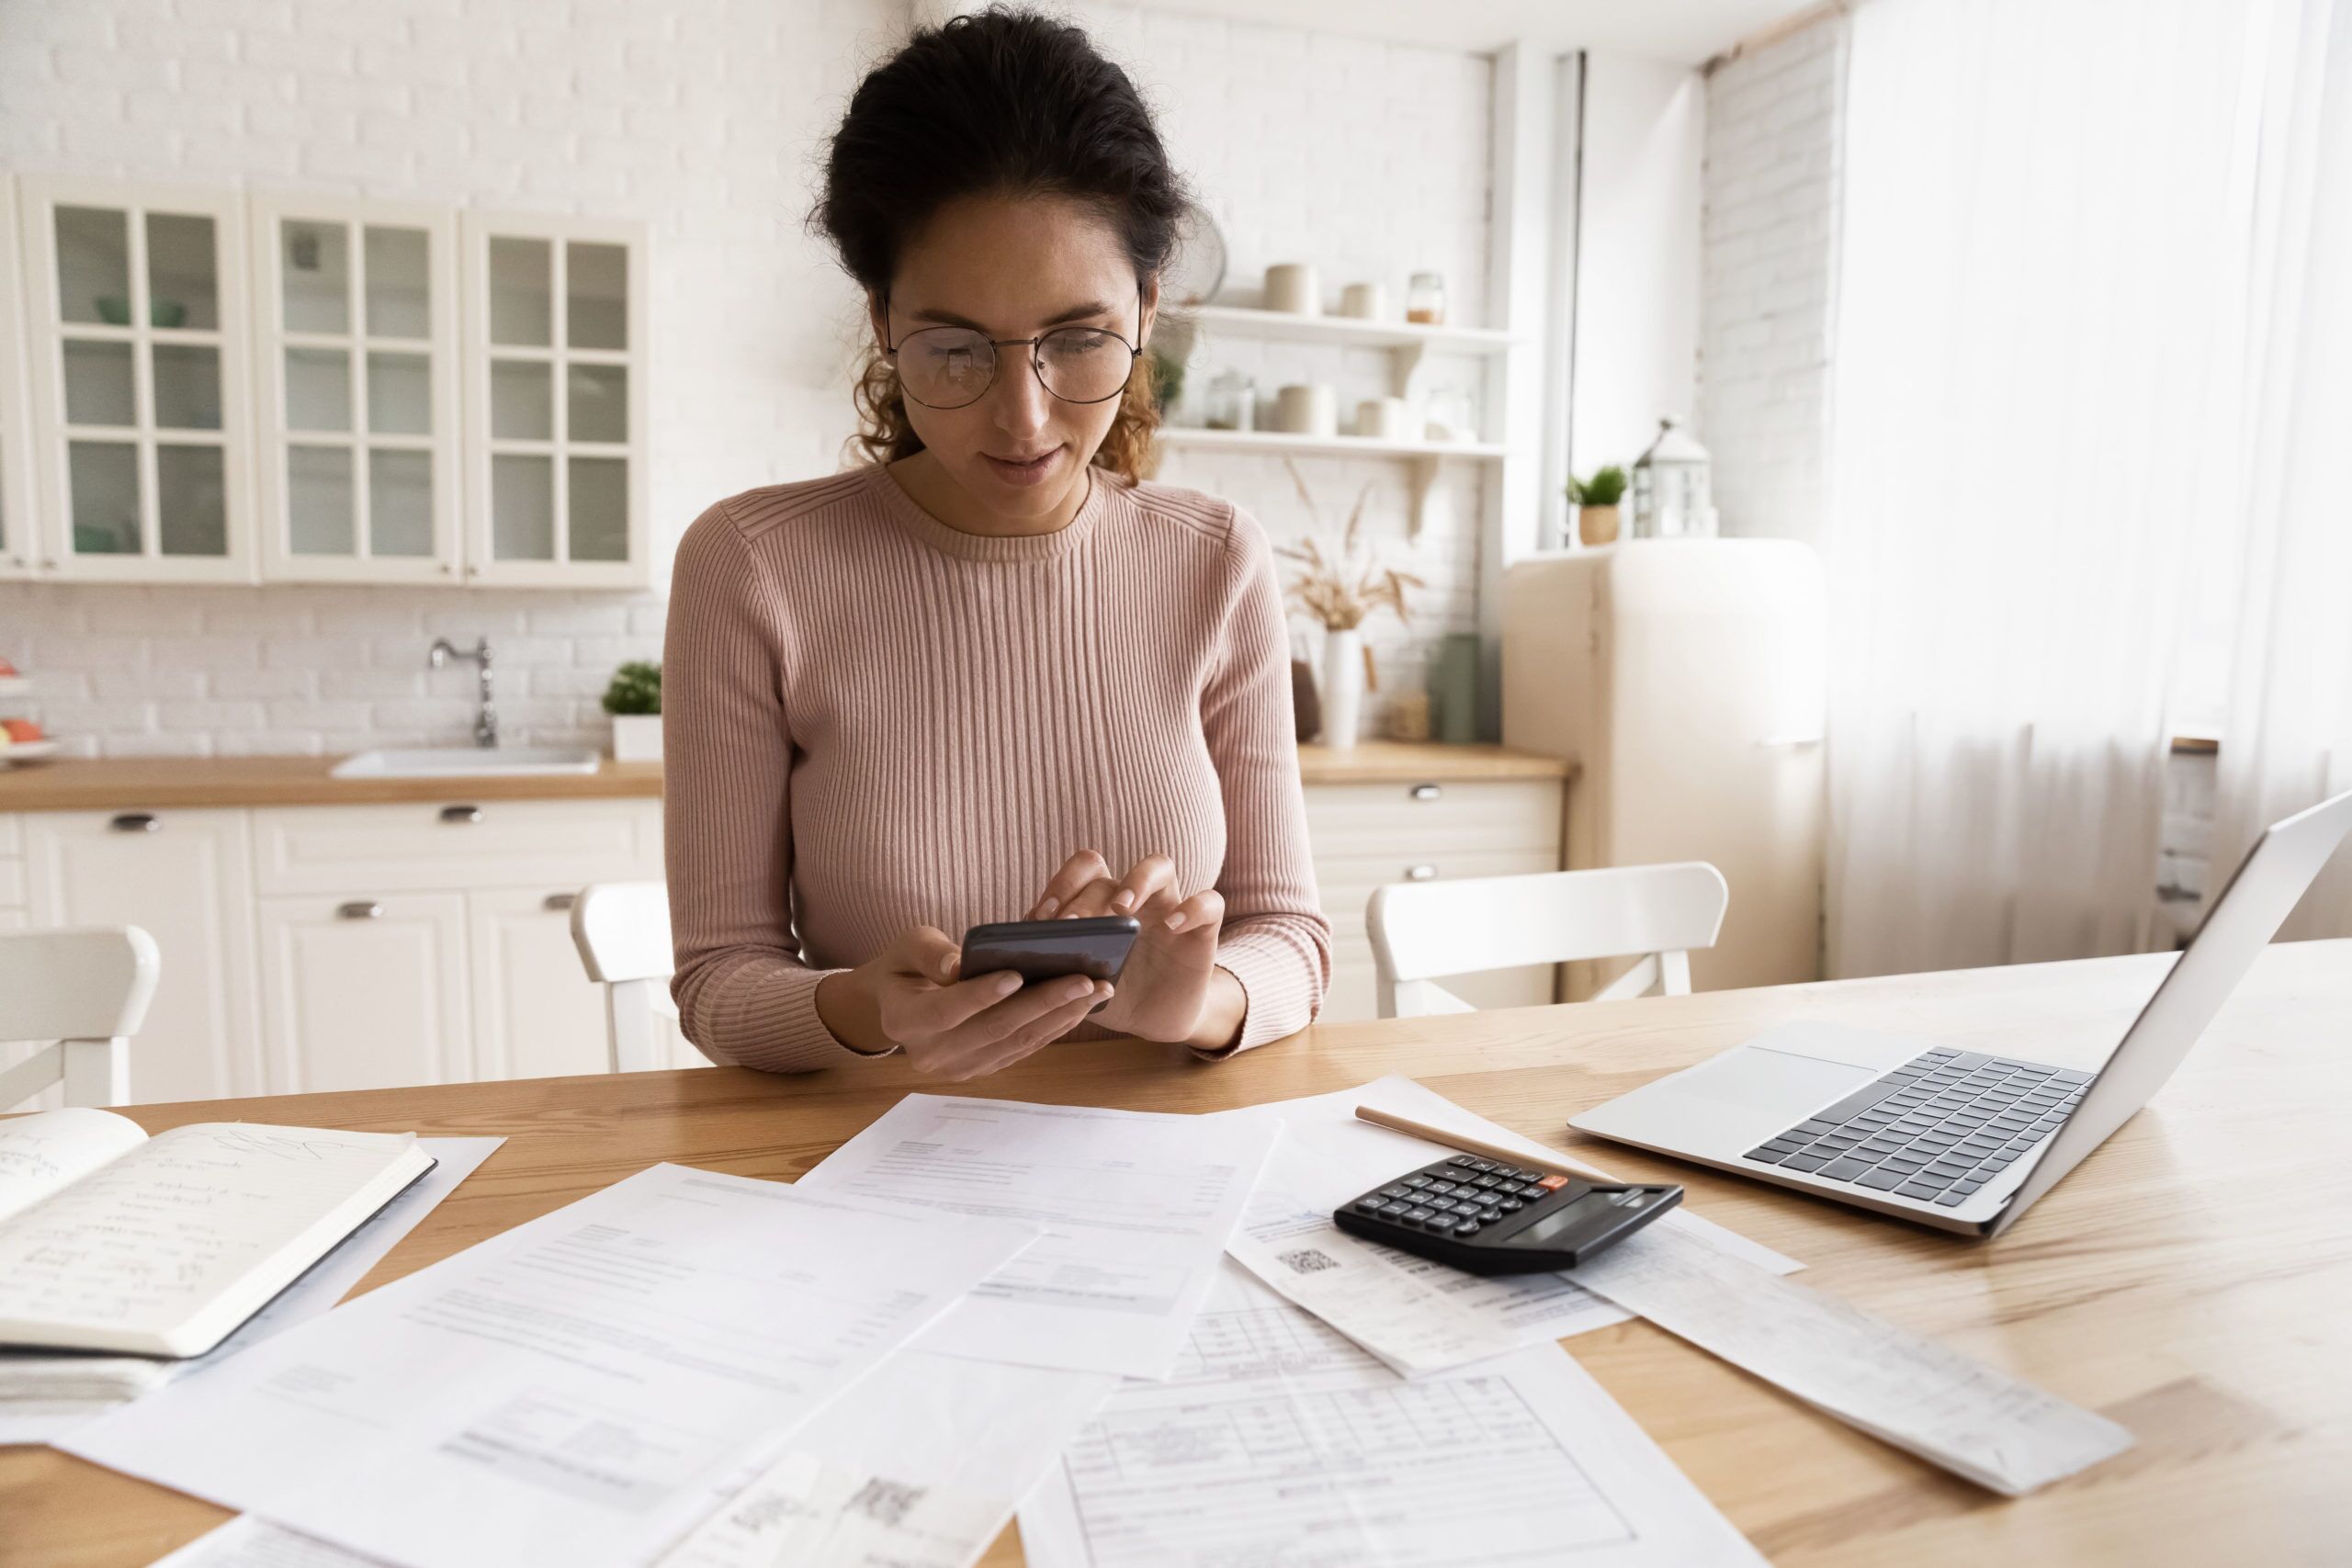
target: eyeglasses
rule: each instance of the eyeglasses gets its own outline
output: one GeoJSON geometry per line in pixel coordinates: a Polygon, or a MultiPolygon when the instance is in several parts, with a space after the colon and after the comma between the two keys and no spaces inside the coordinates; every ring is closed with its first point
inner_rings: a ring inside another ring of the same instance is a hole
{"type": "MultiPolygon", "coordinates": [[[[1078,404],[1098,403],[1121,395],[1129,384],[1139,348],[1106,328],[1067,325],[1027,339],[992,340],[980,332],[966,327],[940,326],[911,331],[885,351],[896,365],[901,387],[910,399],[928,408],[945,410],[968,406],[985,394],[996,378],[1000,347],[1028,347],[1030,363],[1043,388],[1057,400],[1078,404]]],[[[1137,295],[1138,335],[1141,331],[1141,296],[1137,295]]]]}

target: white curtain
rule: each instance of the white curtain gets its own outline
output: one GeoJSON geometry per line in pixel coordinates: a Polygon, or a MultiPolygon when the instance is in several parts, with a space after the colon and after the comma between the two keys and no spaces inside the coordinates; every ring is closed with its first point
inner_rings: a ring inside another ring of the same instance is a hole
{"type": "Polygon", "coordinates": [[[1827,964],[1839,976],[2009,963],[2133,950],[2151,944],[2171,662],[2195,538],[2234,514],[2245,224],[2262,129],[2247,91],[2267,56],[2260,10],[2245,0],[1876,0],[1853,13],[1849,68],[1825,559],[1832,590],[1827,964]]]}
{"type": "MultiPolygon", "coordinates": [[[[2352,786],[2352,6],[2279,1],[2264,14],[2272,29],[2262,117],[2263,153],[2249,242],[2245,423],[2246,502],[2236,644],[2222,738],[2211,856],[2217,882],[2267,822],[2352,786]]],[[[2289,937],[2352,936],[2352,853],[2341,853],[2281,933],[2289,937]]]]}

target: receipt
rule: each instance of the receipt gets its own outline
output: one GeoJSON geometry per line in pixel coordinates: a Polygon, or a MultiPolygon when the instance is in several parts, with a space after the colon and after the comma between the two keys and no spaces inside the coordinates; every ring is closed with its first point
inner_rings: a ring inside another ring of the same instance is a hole
{"type": "Polygon", "coordinates": [[[2020,1495],[2128,1450],[2135,1440],[2128,1429],[1984,1363],[1658,1225],[1651,1226],[1570,1273],[1580,1285],[1869,1433],[1997,1493],[2020,1495]]]}

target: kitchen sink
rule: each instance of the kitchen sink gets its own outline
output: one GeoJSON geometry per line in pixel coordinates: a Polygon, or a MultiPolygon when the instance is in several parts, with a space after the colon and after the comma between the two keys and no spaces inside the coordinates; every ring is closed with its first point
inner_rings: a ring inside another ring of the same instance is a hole
{"type": "Polygon", "coordinates": [[[349,756],[331,769],[330,776],[342,779],[492,776],[527,774],[594,774],[602,761],[598,751],[585,748],[504,748],[452,747],[441,748],[372,750],[349,756]]]}

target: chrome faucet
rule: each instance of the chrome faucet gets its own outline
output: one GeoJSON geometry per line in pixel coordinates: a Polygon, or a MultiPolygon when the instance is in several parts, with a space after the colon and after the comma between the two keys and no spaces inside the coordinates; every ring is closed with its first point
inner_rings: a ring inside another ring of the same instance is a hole
{"type": "Polygon", "coordinates": [[[479,689],[479,710],[473,731],[477,745],[485,749],[495,748],[498,740],[497,719],[494,701],[492,649],[486,637],[481,637],[472,650],[459,649],[445,637],[436,639],[429,651],[428,663],[434,669],[444,668],[451,660],[470,660],[478,663],[479,689]]]}

